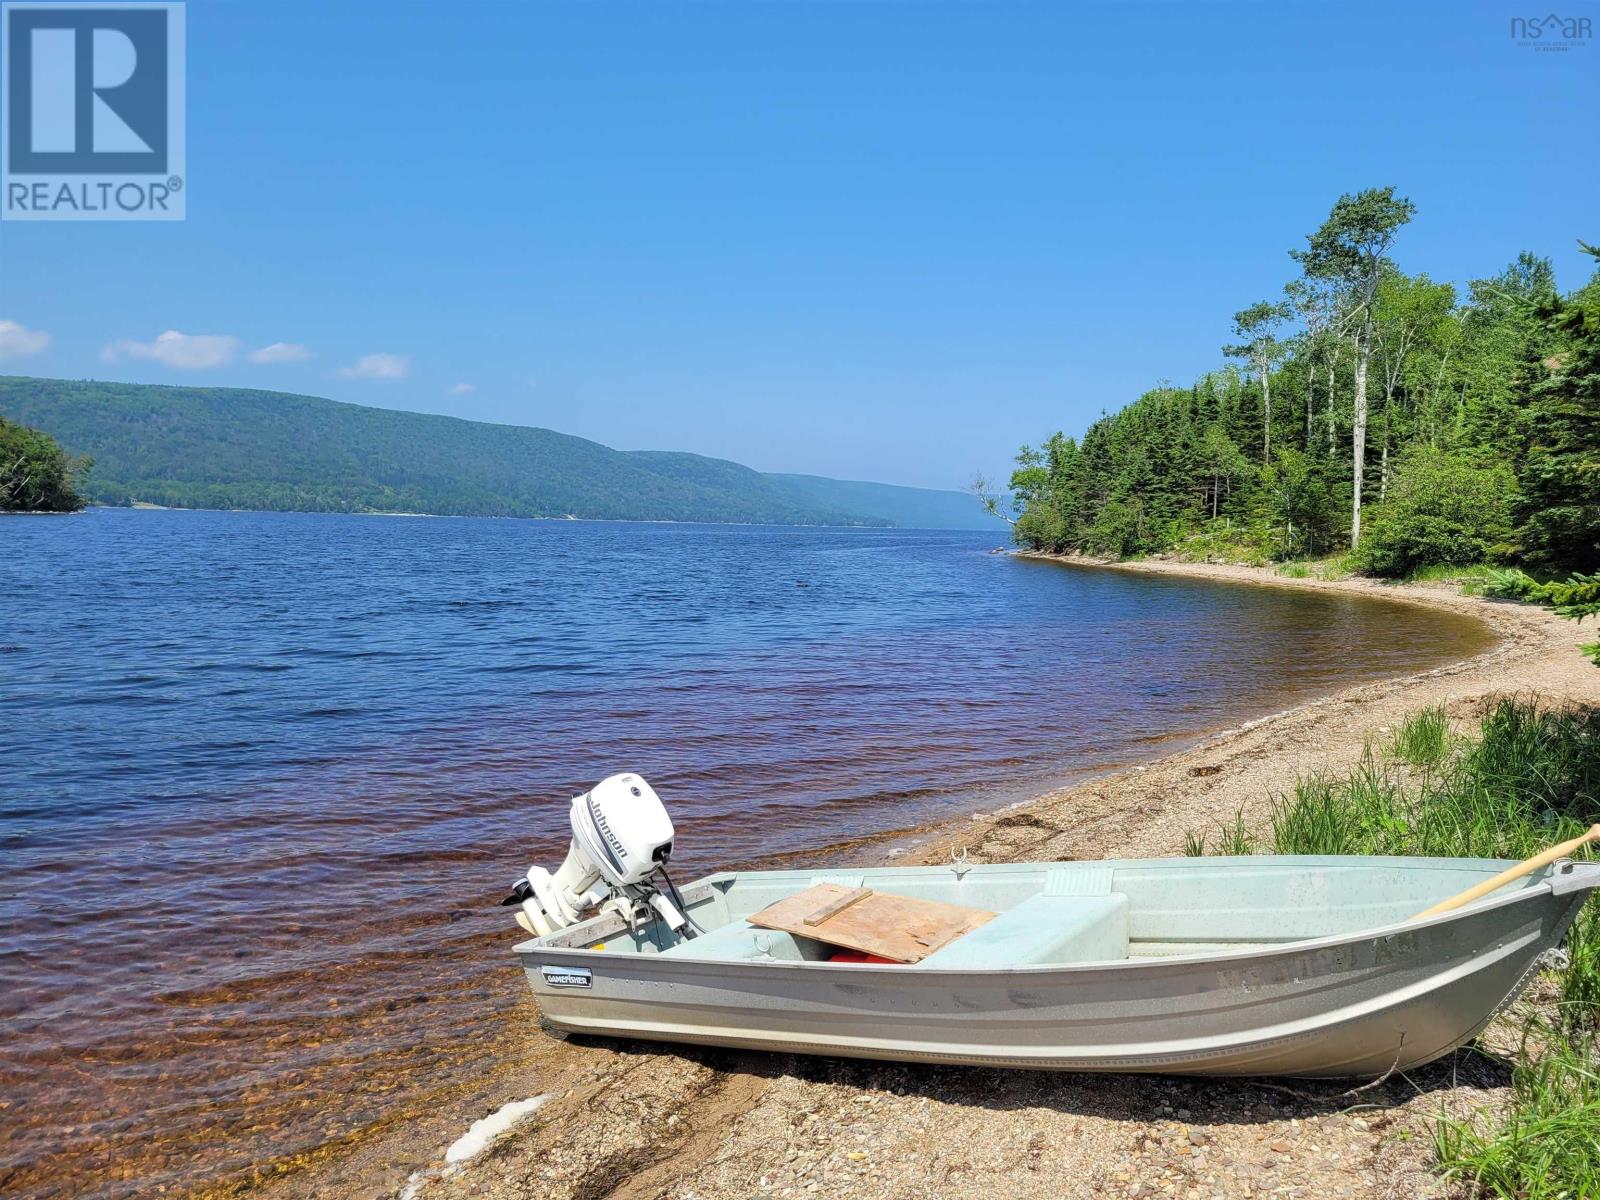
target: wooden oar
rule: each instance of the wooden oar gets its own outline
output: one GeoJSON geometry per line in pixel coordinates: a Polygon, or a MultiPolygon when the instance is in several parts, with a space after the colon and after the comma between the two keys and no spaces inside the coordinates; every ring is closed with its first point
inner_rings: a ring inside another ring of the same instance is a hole
{"type": "Polygon", "coordinates": [[[1456,909],[1492,892],[1509,883],[1571,854],[1586,845],[1600,840],[1600,824],[1596,824],[1580,836],[1554,846],[1484,881],[1413,916],[1410,920],[1418,920],[1456,909]]]}

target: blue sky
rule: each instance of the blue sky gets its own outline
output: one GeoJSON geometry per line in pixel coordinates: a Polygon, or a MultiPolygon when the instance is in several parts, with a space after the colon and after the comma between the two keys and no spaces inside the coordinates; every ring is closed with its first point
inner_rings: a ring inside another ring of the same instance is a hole
{"type": "Polygon", "coordinates": [[[1277,293],[1294,268],[1287,256],[1343,191],[1393,182],[1420,208],[1397,250],[1402,267],[1456,280],[1493,273],[1525,248],[1553,256],[1563,287],[1588,275],[1574,239],[1600,240],[1594,121],[1600,110],[1600,41],[1557,55],[1515,45],[1507,5],[827,3],[658,4],[190,2],[188,16],[188,221],[0,224],[0,318],[49,339],[12,334],[0,372],[260,387],[563,430],[621,447],[688,449],[767,468],[959,488],[976,469],[1002,476],[1018,443],[1084,425],[1162,379],[1185,382],[1218,364],[1233,310],[1277,293]]]}

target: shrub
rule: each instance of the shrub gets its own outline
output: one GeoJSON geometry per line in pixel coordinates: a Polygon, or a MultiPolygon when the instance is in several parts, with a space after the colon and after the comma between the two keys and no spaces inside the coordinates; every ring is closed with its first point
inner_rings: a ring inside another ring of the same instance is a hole
{"type": "Polygon", "coordinates": [[[1494,557],[1510,535],[1514,478],[1504,465],[1481,465],[1428,448],[1418,448],[1401,457],[1386,499],[1376,509],[1353,556],[1359,569],[1367,573],[1389,577],[1404,576],[1430,565],[1476,563],[1494,557]]]}
{"type": "Polygon", "coordinates": [[[1269,550],[1272,540],[1271,531],[1263,525],[1250,523],[1235,523],[1228,519],[1206,522],[1200,529],[1185,536],[1173,548],[1174,554],[1183,561],[1241,563],[1256,566],[1266,566],[1271,560],[1269,550]]]}
{"type": "Polygon", "coordinates": [[[1294,450],[1285,449],[1277,452],[1274,463],[1262,471],[1261,479],[1280,557],[1288,557],[1301,553],[1312,555],[1326,551],[1336,538],[1335,528],[1342,511],[1339,485],[1330,477],[1328,464],[1294,450]]]}
{"type": "Polygon", "coordinates": [[[1064,515],[1056,505],[1045,502],[1031,503],[1013,524],[1013,537],[1016,542],[1029,548],[1049,552],[1058,552],[1067,548],[1071,540],[1069,524],[1064,515]]]}
{"type": "Polygon", "coordinates": [[[1143,514],[1137,504],[1115,499],[1105,504],[1084,536],[1084,548],[1093,553],[1120,559],[1146,549],[1143,514]]]}

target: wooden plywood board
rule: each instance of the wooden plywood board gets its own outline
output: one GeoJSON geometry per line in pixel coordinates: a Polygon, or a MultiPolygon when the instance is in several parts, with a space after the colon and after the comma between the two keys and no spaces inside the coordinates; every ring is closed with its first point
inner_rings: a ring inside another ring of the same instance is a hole
{"type": "Polygon", "coordinates": [[[747,918],[755,926],[778,930],[905,963],[914,963],[995,917],[996,913],[952,904],[824,883],[818,884],[775,903],[747,918]]]}

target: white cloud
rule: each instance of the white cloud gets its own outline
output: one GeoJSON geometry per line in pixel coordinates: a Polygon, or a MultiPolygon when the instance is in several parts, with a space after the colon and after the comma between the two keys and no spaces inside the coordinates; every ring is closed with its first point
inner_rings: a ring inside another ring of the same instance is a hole
{"type": "Polygon", "coordinates": [[[400,379],[408,374],[410,361],[408,356],[384,353],[376,353],[363,356],[353,365],[340,368],[340,375],[346,378],[375,379],[400,379]]]}
{"type": "Polygon", "coordinates": [[[23,357],[41,352],[47,347],[51,339],[48,333],[28,329],[19,323],[9,320],[0,320],[0,360],[23,357]]]}
{"type": "Polygon", "coordinates": [[[230,335],[192,335],[169,329],[148,344],[125,339],[109,344],[102,352],[102,358],[109,362],[125,358],[154,360],[172,368],[192,370],[213,368],[231,362],[239,349],[239,339],[230,335]]]}
{"type": "Polygon", "coordinates": [[[470,394],[476,390],[475,385],[464,381],[455,383],[449,390],[449,394],[453,396],[462,396],[470,394]]]}
{"type": "Polygon", "coordinates": [[[269,364],[298,362],[306,360],[310,355],[309,349],[304,344],[276,342],[250,352],[248,358],[250,362],[258,364],[269,364]]]}

